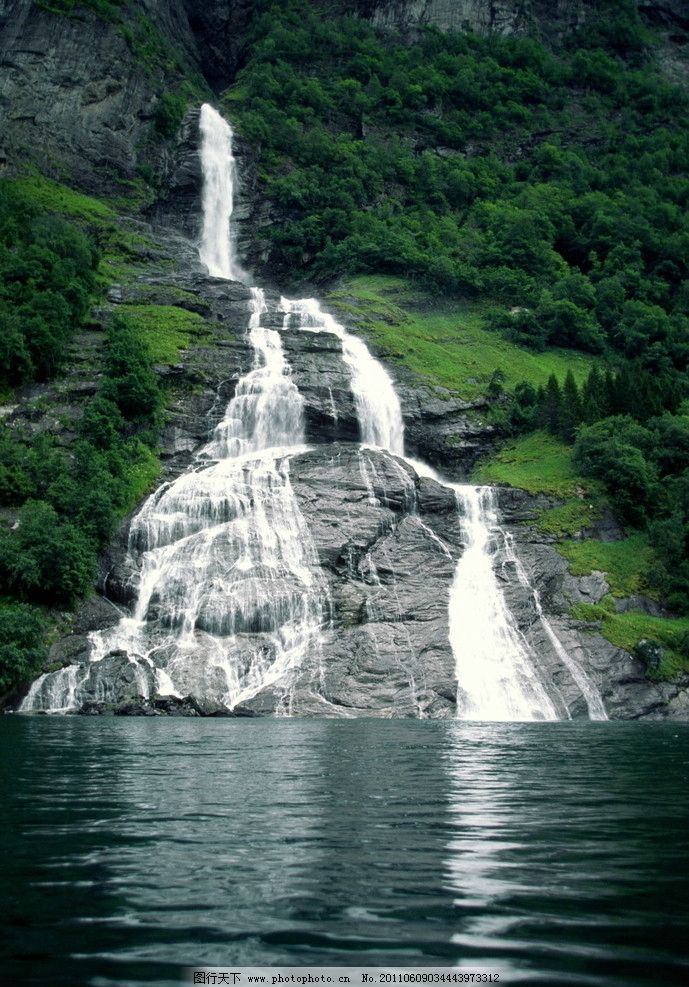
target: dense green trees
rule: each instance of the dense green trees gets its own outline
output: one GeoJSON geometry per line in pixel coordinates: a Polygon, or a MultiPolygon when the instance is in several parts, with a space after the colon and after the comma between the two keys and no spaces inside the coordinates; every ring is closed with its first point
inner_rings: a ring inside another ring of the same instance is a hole
{"type": "Polygon", "coordinates": [[[553,374],[545,386],[537,391],[529,385],[521,383],[507,400],[509,420],[517,431],[541,428],[573,445],[573,462],[581,474],[600,481],[606,489],[621,520],[626,524],[647,529],[658,558],[650,577],[674,609],[681,613],[689,613],[689,402],[678,406],[678,394],[672,391],[665,393],[649,374],[636,367],[636,375],[627,368],[618,374],[603,373],[595,366],[580,389],[570,371],[562,384],[553,374]]]}
{"type": "MultiPolygon", "coordinates": [[[[687,211],[689,188],[682,165],[689,150],[686,96],[671,87],[652,66],[652,35],[641,26],[635,4],[616,2],[557,54],[528,39],[487,39],[425,31],[415,44],[375,32],[364,20],[324,15],[316,3],[262,3],[263,13],[254,22],[245,65],[228,97],[227,112],[260,153],[265,188],[281,220],[271,228],[273,263],[288,276],[327,277],[345,270],[399,271],[446,290],[476,294],[535,311],[525,336],[539,345],[570,345],[597,353],[608,347],[639,358],[658,340],[686,333],[687,211]]],[[[670,359],[674,368],[687,360],[675,347],[670,359]]]]}
{"type": "Polygon", "coordinates": [[[141,423],[153,422],[160,407],[160,392],[155,374],[151,368],[150,356],[145,345],[125,319],[118,317],[113,320],[108,330],[108,342],[106,362],[106,377],[103,389],[103,396],[115,405],[120,415],[129,420],[141,423]]]}
{"type": "MultiPolygon", "coordinates": [[[[149,489],[158,473],[158,463],[152,447],[155,441],[154,421],[161,401],[156,383],[146,394],[146,414],[138,405],[136,419],[127,419],[113,402],[101,395],[89,404],[78,427],[78,437],[68,450],[58,446],[53,436],[0,433],[0,505],[14,520],[10,526],[0,526],[0,691],[19,681],[33,660],[43,656],[42,632],[45,622],[36,606],[69,607],[90,590],[95,576],[97,553],[108,541],[119,518],[149,489]],[[24,629],[29,613],[36,634],[29,647],[24,629]],[[10,615],[17,613],[25,615],[19,623],[10,615]],[[26,606],[18,612],[14,600],[20,601],[26,606]]],[[[117,337],[130,332],[122,322],[116,330],[117,337]]],[[[106,374],[103,385],[104,392],[113,380],[106,374]]]]}
{"type": "Polygon", "coordinates": [[[88,237],[75,226],[56,216],[41,214],[26,200],[16,194],[10,182],[0,180],[0,386],[50,378],[66,358],[68,340],[85,315],[94,286],[98,255],[88,237]]]}
{"type": "Polygon", "coordinates": [[[46,657],[45,635],[47,628],[47,623],[40,611],[33,607],[23,604],[14,603],[0,607],[0,694],[8,691],[16,682],[30,677],[46,657]]]}
{"type": "Polygon", "coordinates": [[[13,593],[21,599],[69,605],[89,588],[94,575],[95,561],[90,540],[86,532],[68,521],[62,520],[51,505],[42,501],[28,500],[22,508],[13,530],[0,530],[0,584],[5,592],[13,593]]]}
{"type": "MultiPolygon", "coordinates": [[[[127,320],[117,319],[107,328],[101,393],[86,406],[74,441],[65,449],[52,435],[5,427],[0,433],[0,506],[5,514],[0,529],[0,693],[34,671],[45,655],[45,635],[49,625],[43,612],[72,605],[92,588],[98,552],[110,537],[118,518],[148,489],[158,470],[153,449],[162,396],[145,346],[127,320]]],[[[0,182],[0,385],[20,384],[51,377],[67,357],[70,335],[78,327],[93,300],[97,254],[88,236],[73,224],[44,213],[16,194],[10,182],[0,182]]]]}

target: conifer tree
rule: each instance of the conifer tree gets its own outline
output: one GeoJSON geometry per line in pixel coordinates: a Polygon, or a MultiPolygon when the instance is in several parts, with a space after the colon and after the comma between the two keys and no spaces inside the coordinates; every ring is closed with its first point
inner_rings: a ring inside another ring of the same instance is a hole
{"type": "Polygon", "coordinates": [[[581,393],[582,419],[585,423],[590,424],[599,420],[602,416],[605,399],[604,387],[605,389],[604,379],[595,364],[590,371],[581,393]]]}
{"type": "Polygon", "coordinates": [[[559,435],[561,431],[563,402],[562,390],[558,381],[554,374],[551,374],[545,389],[544,414],[543,416],[546,429],[554,435],[559,435]]]}
{"type": "Polygon", "coordinates": [[[618,390],[616,379],[612,372],[608,369],[605,374],[604,387],[604,400],[602,410],[602,416],[607,417],[616,415],[620,413],[619,408],[618,390]]]}
{"type": "Polygon", "coordinates": [[[573,442],[576,434],[576,430],[582,419],[582,409],[579,391],[571,369],[566,376],[562,393],[562,400],[559,425],[559,435],[567,442],[573,442]]]}

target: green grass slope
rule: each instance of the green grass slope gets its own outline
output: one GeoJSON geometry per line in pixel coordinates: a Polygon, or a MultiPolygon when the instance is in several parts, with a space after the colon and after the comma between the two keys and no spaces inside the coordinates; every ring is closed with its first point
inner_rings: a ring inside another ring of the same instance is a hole
{"type": "Polygon", "coordinates": [[[490,309],[486,304],[466,302],[435,292],[426,292],[392,276],[358,276],[350,279],[327,295],[327,301],[348,317],[353,317],[376,347],[394,362],[399,362],[432,384],[446,388],[465,400],[476,399],[484,394],[494,372],[499,368],[505,375],[505,387],[509,390],[523,380],[536,386],[545,384],[552,372],[562,379],[571,368],[578,382],[585,378],[592,364],[592,358],[574,351],[552,349],[541,354],[517,345],[491,329],[490,309]]]}

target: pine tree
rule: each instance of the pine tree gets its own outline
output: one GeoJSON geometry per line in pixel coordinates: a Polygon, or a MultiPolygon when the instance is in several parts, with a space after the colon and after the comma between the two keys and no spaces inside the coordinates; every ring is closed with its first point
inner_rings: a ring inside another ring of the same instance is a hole
{"type": "Polygon", "coordinates": [[[604,380],[595,364],[590,371],[581,393],[581,401],[583,421],[589,425],[597,421],[602,417],[605,398],[604,390],[605,386],[604,380]]]}
{"type": "Polygon", "coordinates": [[[605,374],[604,387],[604,401],[602,409],[602,417],[607,417],[616,415],[620,413],[618,409],[620,404],[616,379],[612,372],[608,369],[605,374]]]}
{"type": "Polygon", "coordinates": [[[560,417],[560,428],[559,435],[567,442],[573,442],[576,435],[577,426],[583,421],[583,415],[580,394],[573,374],[570,369],[566,376],[562,393],[562,401],[560,417]]]}
{"type": "Polygon", "coordinates": [[[545,426],[550,433],[554,435],[559,435],[562,423],[563,397],[560,385],[554,374],[548,379],[545,391],[544,414],[544,422],[545,426]]]}
{"type": "Polygon", "coordinates": [[[631,371],[629,367],[625,365],[615,379],[615,409],[614,414],[629,415],[643,421],[648,417],[649,412],[647,406],[647,394],[644,387],[643,376],[631,371]]]}

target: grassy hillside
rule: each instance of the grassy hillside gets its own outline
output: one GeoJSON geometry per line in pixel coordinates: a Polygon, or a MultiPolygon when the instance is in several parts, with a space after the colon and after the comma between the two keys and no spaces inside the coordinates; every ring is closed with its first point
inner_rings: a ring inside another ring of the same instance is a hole
{"type": "Polygon", "coordinates": [[[496,369],[504,372],[506,389],[512,390],[517,383],[525,381],[536,387],[544,385],[551,374],[563,377],[571,369],[578,381],[583,381],[593,362],[590,356],[570,351],[552,349],[538,354],[505,338],[491,326],[492,310],[486,303],[472,302],[434,291],[425,291],[399,278],[381,275],[363,275],[350,279],[327,295],[327,300],[348,316],[353,316],[376,346],[388,357],[403,364],[430,382],[444,387],[466,400],[483,396],[496,369]]]}

